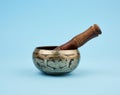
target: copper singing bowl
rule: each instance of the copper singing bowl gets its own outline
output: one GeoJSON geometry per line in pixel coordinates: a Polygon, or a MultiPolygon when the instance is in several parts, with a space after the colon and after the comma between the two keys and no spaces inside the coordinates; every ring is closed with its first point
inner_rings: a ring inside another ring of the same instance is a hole
{"type": "Polygon", "coordinates": [[[48,74],[62,74],[70,72],[74,70],[78,65],[80,57],[80,54],[78,50],[77,49],[69,50],[55,50],[53,49],[57,47],[55,46],[47,46],[43,47],[36,47],[33,53],[33,60],[34,64],[37,68],[43,72],[44,72],[48,74]]]}

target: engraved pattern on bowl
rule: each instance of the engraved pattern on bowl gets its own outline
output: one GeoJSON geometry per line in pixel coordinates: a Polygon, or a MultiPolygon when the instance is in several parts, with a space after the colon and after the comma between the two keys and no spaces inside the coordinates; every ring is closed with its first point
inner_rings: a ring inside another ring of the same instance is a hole
{"type": "Polygon", "coordinates": [[[77,49],[71,50],[57,50],[59,51],[53,50],[56,46],[52,46],[52,48],[51,46],[49,50],[49,47],[38,47],[34,50],[33,55],[33,61],[36,67],[40,70],[46,73],[51,74],[62,74],[70,72],[74,70],[78,65],[80,57],[80,54],[78,50],[77,49]]]}

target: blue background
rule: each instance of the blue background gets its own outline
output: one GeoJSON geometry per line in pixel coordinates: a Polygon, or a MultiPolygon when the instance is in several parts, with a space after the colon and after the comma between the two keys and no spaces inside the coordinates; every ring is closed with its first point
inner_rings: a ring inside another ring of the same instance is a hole
{"type": "Polygon", "coordinates": [[[0,95],[120,95],[120,35],[120,1],[118,0],[58,0],[0,0],[0,95]],[[39,46],[56,45],[60,45],[66,42],[76,35],[82,32],[95,23],[99,25],[103,33],[98,37],[86,43],[83,47],[79,48],[81,55],[81,60],[79,66],[71,73],[65,76],[48,76],[41,73],[34,65],[32,61],[32,53],[35,47],[39,46]]]}

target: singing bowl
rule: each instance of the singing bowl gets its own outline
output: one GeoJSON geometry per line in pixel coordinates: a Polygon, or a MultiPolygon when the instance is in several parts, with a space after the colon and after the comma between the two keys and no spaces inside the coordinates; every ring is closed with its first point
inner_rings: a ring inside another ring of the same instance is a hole
{"type": "Polygon", "coordinates": [[[68,73],[72,71],[78,66],[80,58],[80,54],[78,50],[79,49],[65,50],[54,50],[54,48],[58,47],[56,46],[44,46],[42,47],[36,47],[33,52],[33,62],[36,67],[41,71],[48,74],[52,74],[56,75],[59,74],[63,74],[68,73]]]}

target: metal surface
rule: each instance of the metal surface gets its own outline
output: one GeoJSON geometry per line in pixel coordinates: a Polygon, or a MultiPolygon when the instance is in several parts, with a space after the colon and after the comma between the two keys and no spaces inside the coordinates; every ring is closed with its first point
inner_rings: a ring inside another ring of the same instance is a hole
{"type": "Polygon", "coordinates": [[[77,49],[71,50],[52,50],[56,47],[54,46],[50,46],[52,47],[39,47],[35,48],[34,52],[33,53],[33,61],[36,67],[40,70],[48,74],[62,74],[70,72],[74,70],[78,65],[80,57],[80,54],[78,50],[77,49]]]}

